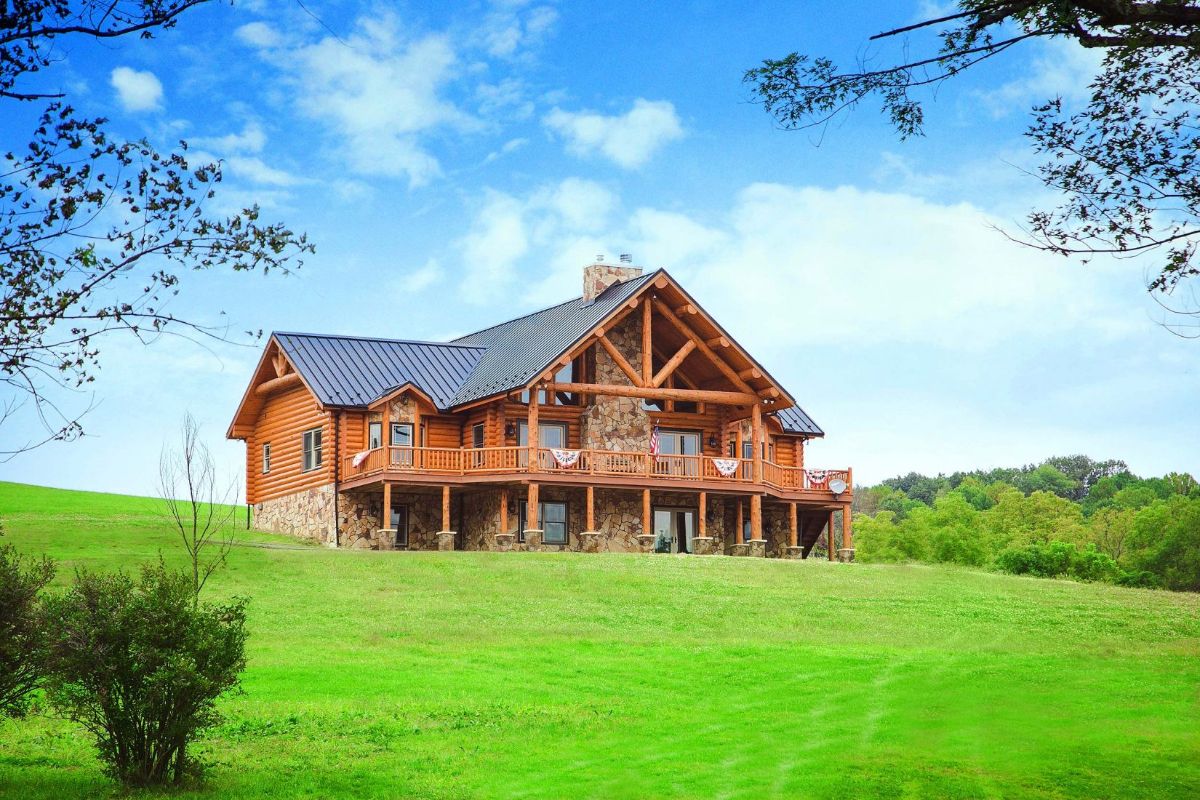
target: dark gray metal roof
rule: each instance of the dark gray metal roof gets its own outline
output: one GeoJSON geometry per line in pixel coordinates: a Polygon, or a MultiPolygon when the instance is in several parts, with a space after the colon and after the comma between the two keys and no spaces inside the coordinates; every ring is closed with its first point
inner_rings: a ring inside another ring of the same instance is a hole
{"type": "Polygon", "coordinates": [[[366,405],[399,386],[411,383],[430,396],[440,410],[450,407],[452,399],[484,354],[484,348],[454,344],[296,333],[275,333],[274,336],[289,359],[322,404],[338,406],[366,405]]]}
{"type": "Polygon", "coordinates": [[[487,347],[486,351],[473,372],[455,396],[453,405],[459,405],[523,386],[533,377],[544,370],[590,331],[605,317],[618,308],[658,275],[658,270],[609,287],[591,303],[585,303],[582,297],[455,339],[456,344],[487,347]]]}
{"type": "Polygon", "coordinates": [[[785,432],[817,436],[824,436],[824,433],[808,415],[798,405],[775,412],[785,432]]]}
{"type": "MultiPolygon", "coordinates": [[[[654,272],[612,286],[589,304],[578,298],[475,332],[448,343],[297,333],[274,333],[276,341],[323,405],[362,407],[409,382],[428,395],[441,411],[522,387],[566,352],[660,273],[654,272]]],[[[818,437],[825,434],[803,410],[796,406],[775,412],[786,432],[818,437]]]]}

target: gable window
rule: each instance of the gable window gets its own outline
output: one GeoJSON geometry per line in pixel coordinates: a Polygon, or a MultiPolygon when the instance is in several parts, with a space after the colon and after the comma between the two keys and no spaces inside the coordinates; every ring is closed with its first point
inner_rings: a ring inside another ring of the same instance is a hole
{"type": "Polygon", "coordinates": [[[382,447],[382,422],[370,422],[368,426],[368,449],[377,449],[382,447]]]}
{"type": "MultiPolygon", "coordinates": [[[[547,544],[567,544],[567,504],[562,502],[539,502],[538,507],[538,523],[543,532],[543,542],[547,544]]],[[[518,533],[519,541],[524,542],[525,536],[527,513],[527,501],[521,500],[519,504],[519,520],[518,533]]]]}
{"type": "MultiPolygon", "coordinates": [[[[543,405],[578,405],[580,399],[578,394],[557,391],[553,397],[548,397],[546,390],[538,390],[538,404],[543,405]]],[[[562,367],[553,377],[556,383],[568,383],[575,382],[576,368],[574,361],[562,367]]],[[[524,390],[520,395],[520,402],[527,404],[530,402],[530,390],[524,390]]]]}
{"type": "Polygon", "coordinates": [[[261,470],[263,474],[269,473],[270,469],[270,442],[262,444],[262,463],[261,470]]]}
{"type": "Polygon", "coordinates": [[[320,427],[303,432],[302,437],[302,470],[306,472],[318,469],[322,464],[322,431],[320,427]]]}
{"type": "Polygon", "coordinates": [[[393,422],[390,427],[390,441],[391,449],[389,462],[394,465],[407,466],[413,466],[414,428],[413,423],[403,422],[393,422]]]}

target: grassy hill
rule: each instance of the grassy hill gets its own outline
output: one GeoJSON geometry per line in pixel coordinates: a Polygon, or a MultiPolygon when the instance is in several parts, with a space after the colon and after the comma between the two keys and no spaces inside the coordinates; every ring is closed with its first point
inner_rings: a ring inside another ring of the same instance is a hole
{"type": "MultiPolygon", "coordinates": [[[[1011,577],[956,569],[720,558],[564,554],[390,553],[248,546],[294,540],[246,533],[211,591],[252,597],[246,693],[223,703],[228,720],[203,743],[213,768],[203,798],[358,797],[528,798],[855,797],[1131,798],[1200,796],[1200,596],[1011,577]]],[[[179,551],[151,500],[0,484],[0,511],[10,542],[60,559],[59,583],[68,581],[73,567],[124,568],[179,551]]],[[[0,722],[0,797],[89,798],[111,792],[81,730],[65,721],[0,722]]]]}

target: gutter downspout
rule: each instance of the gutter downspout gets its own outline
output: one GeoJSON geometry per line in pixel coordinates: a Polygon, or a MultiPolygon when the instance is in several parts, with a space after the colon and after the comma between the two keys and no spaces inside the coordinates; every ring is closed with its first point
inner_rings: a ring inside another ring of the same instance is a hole
{"type": "Polygon", "coordinates": [[[340,422],[343,411],[339,410],[335,413],[333,420],[334,428],[334,466],[333,497],[334,535],[334,548],[340,547],[339,492],[340,466],[340,422]]]}

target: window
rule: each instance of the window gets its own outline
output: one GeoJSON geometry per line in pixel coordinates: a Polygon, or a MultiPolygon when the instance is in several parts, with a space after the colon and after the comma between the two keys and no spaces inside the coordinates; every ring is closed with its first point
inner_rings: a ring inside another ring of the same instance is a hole
{"type": "Polygon", "coordinates": [[[478,449],[483,448],[485,439],[484,434],[484,425],[481,423],[474,425],[472,429],[472,447],[478,449]]]}
{"type": "MultiPolygon", "coordinates": [[[[567,504],[562,502],[539,502],[538,523],[543,532],[543,542],[547,544],[567,544],[567,504]]],[[[527,512],[527,501],[523,500],[519,502],[519,520],[518,535],[521,542],[525,542],[525,536],[527,512]]]]}
{"type": "Polygon", "coordinates": [[[391,445],[394,447],[413,447],[413,423],[391,423],[391,445]]]}
{"type": "Polygon", "coordinates": [[[322,465],[322,431],[319,427],[302,433],[302,468],[305,472],[317,469],[322,465]]]}
{"type": "Polygon", "coordinates": [[[382,447],[382,422],[370,422],[368,428],[368,449],[376,449],[382,447]]]}
{"type": "Polygon", "coordinates": [[[265,474],[269,473],[270,469],[270,443],[264,443],[262,446],[262,473],[265,474]]]}
{"type": "MultiPolygon", "coordinates": [[[[567,427],[566,423],[550,422],[539,423],[539,437],[538,446],[549,448],[565,448],[567,440],[567,427]]],[[[528,424],[520,421],[518,429],[518,446],[528,446],[528,424]]]]}
{"type": "MultiPolygon", "coordinates": [[[[557,392],[553,398],[548,398],[545,390],[539,390],[538,401],[540,405],[579,405],[579,395],[565,392],[557,392]]],[[[575,381],[576,368],[575,361],[561,368],[555,375],[554,379],[556,383],[570,383],[575,381]]],[[[530,390],[524,390],[520,395],[520,402],[527,404],[530,402],[530,390]]]]}
{"type": "Polygon", "coordinates": [[[701,436],[700,432],[660,429],[659,454],[655,461],[655,471],[660,474],[666,474],[678,476],[695,476],[699,474],[699,460],[692,458],[680,458],[680,456],[698,456],[701,451],[701,436]]]}

